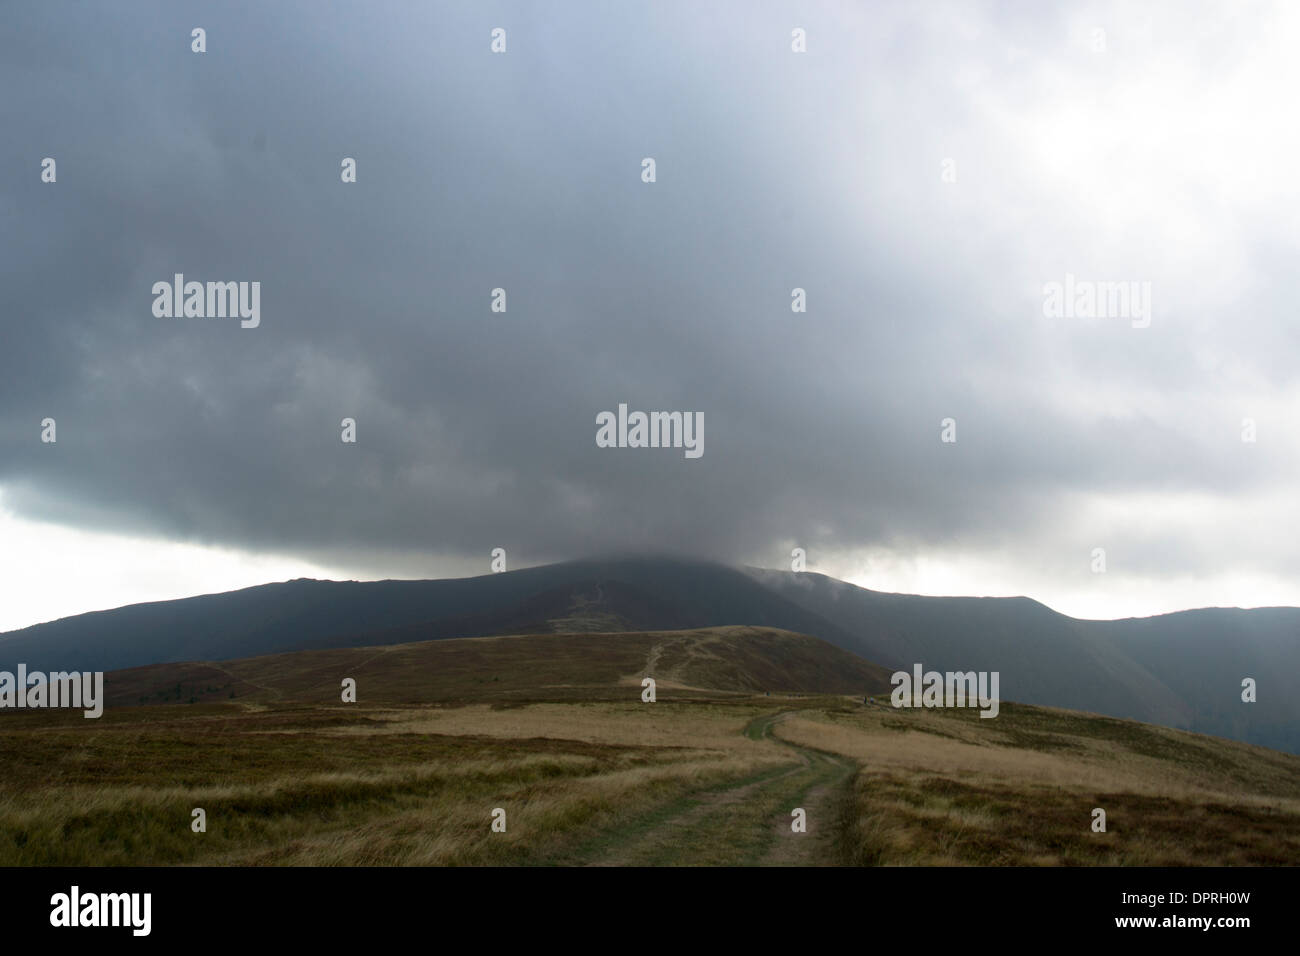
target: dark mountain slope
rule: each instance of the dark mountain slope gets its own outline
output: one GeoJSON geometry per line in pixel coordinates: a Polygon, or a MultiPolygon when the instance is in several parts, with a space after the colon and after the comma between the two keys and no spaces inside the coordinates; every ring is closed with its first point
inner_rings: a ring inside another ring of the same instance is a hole
{"type": "Polygon", "coordinates": [[[755,579],[855,636],[846,649],[888,667],[909,667],[918,660],[928,668],[1000,671],[1003,698],[1125,717],[1234,738],[1300,754],[1300,608],[1202,609],[1138,619],[1087,621],[1067,617],[1027,598],[926,597],[869,591],[822,575],[750,569],[755,579]],[[1257,703],[1241,702],[1241,679],[1254,676],[1261,688],[1257,703]]]}
{"type": "Polygon", "coordinates": [[[739,625],[774,628],[811,635],[887,668],[998,671],[1002,698],[1137,719],[1300,752],[1300,609],[1204,609],[1148,618],[1103,622],[1074,620],[1027,598],[953,598],[890,594],[865,590],[818,574],[739,569],[666,557],[573,562],[475,578],[428,581],[332,582],[300,580],[232,592],[87,614],[0,635],[0,670],[24,662],[32,669],[110,670],[164,662],[231,659],[306,649],[354,647],[501,634],[654,631],[739,625]],[[1254,677],[1260,686],[1257,704],[1240,701],[1242,678],[1254,677]]]}
{"type": "Polygon", "coordinates": [[[67,618],[0,635],[0,668],[11,669],[20,660],[33,669],[110,670],[161,662],[229,659],[295,650],[514,633],[573,631],[640,631],[751,624],[814,635],[845,648],[851,639],[827,620],[772,592],[741,571],[721,565],[666,559],[628,559],[566,563],[474,578],[421,581],[345,582],[299,580],[180,600],[137,605],[67,618]]]}

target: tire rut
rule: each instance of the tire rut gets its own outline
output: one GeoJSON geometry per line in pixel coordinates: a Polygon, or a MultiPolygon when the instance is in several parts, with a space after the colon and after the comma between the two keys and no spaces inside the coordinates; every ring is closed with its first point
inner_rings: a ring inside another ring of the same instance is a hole
{"type": "Polygon", "coordinates": [[[855,765],[844,759],[789,743],[770,733],[772,726],[795,712],[785,712],[758,717],[747,725],[743,733],[751,739],[772,739],[788,749],[799,759],[795,766],[754,779],[734,780],[684,798],[685,806],[658,820],[662,808],[642,818],[642,826],[631,838],[606,851],[587,865],[624,866],[649,865],[761,865],[780,866],[819,865],[834,858],[834,824],[829,810],[831,794],[854,772],[855,765]],[[792,809],[802,807],[806,814],[806,833],[792,831],[792,809]]]}

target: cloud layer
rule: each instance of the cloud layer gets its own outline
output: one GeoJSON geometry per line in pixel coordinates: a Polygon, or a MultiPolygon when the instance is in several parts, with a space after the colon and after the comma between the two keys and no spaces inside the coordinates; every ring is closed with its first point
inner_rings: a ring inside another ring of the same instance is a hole
{"type": "Polygon", "coordinates": [[[502,546],[516,565],[636,548],[785,567],[791,546],[807,548],[811,566],[880,587],[1094,596],[1084,609],[1175,606],[1198,592],[1222,603],[1300,602],[1295,527],[1300,425],[1296,154],[1290,92],[1300,86],[1300,19],[1293,5],[1073,4],[1058,12],[998,4],[601,5],[247,4],[212,10],[162,2],[106,12],[79,5],[25,5],[0,29],[5,233],[0,400],[0,487],[14,515],[80,529],[275,554],[368,574],[432,575],[479,565],[502,546]],[[618,407],[703,412],[706,454],[596,447],[596,415],[618,407]],[[260,280],[262,323],[153,317],[151,286],[178,273],[199,281],[260,280]],[[1152,283],[1152,324],[1043,316],[1043,285],[1066,277],[1152,283]],[[490,53],[491,28],[507,29],[507,53],[490,53]],[[1095,547],[1108,550],[1107,577],[1090,572],[1095,547]],[[57,445],[39,441],[44,417],[58,421],[57,445]],[[342,418],[357,420],[357,444],[340,442],[342,418]],[[340,182],[342,158],[357,159],[357,183],[340,182]],[[40,161],[57,159],[57,183],[40,182],[40,161]],[[792,28],[807,30],[807,53],[790,52],[792,28]],[[207,53],[190,52],[194,26],[207,30],[207,53]],[[492,289],[507,290],[507,312],[490,311],[492,289]],[[956,420],[957,442],[940,442],[942,419],[956,420]],[[641,182],[642,158],[655,158],[657,182],[641,182]],[[806,289],[807,312],[790,311],[793,288],[806,289]],[[1242,442],[1243,418],[1256,420],[1258,441],[1242,442]]]}

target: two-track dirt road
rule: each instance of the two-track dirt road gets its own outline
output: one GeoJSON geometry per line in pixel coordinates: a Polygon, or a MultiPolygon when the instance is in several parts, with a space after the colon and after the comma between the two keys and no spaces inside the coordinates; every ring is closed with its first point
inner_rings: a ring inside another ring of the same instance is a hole
{"type": "Polygon", "coordinates": [[[774,865],[781,866],[824,865],[838,863],[833,839],[836,795],[848,785],[856,768],[852,761],[783,741],[772,733],[772,727],[792,712],[767,714],[750,722],[743,731],[750,739],[774,739],[790,750],[793,764],[728,782],[659,808],[585,849],[583,862],[593,865],[774,865]],[[792,830],[794,809],[801,807],[807,820],[804,833],[792,830]]]}

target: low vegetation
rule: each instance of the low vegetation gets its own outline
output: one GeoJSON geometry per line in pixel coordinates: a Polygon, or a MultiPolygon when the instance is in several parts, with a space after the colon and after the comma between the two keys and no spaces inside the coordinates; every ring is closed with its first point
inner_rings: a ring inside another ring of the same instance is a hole
{"type": "Polygon", "coordinates": [[[888,689],[886,673],[814,639],[768,629],[716,628],[703,631],[496,638],[308,652],[212,664],[161,665],[106,675],[110,706],[97,722],[69,712],[29,711],[0,715],[0,865],[544,865],[1285,864],[1300,859],[1300,757],[1131,722],[1003,702],[999,718],[982,720],[974,710],[898,710],[862,699],[888,689]],[[357,680],[357,704],[340,701],[342,678],[357,680]],[[644,676],[657,678],[657,702],[641,702],[644,676]],[[1090,828],[1096,807],[1107,811],[1106,833],[1090,828]],[[795,808],[805,811],[806,833],[790,828],[795,808]],[[191,829],[196,807],[205,811],[206,832],[191,829]],[[491,829],[496,809],[505,812],[505,832],[491,829]]]}

